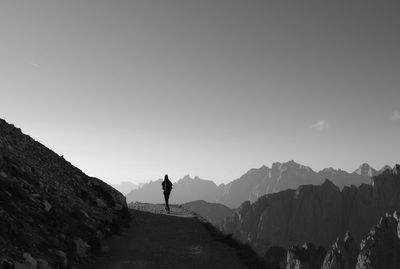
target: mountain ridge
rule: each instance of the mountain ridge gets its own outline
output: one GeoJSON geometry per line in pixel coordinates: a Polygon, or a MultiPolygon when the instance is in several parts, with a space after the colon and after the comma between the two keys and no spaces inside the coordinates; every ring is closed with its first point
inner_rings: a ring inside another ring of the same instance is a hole
{"type": "MultiPolygon", "coordinates": [[[[197,176],[193,177],[186,175],[182,178],[177,180],[174,184],[179,191],[175,188],[171,194],[171,199],[175,202],[180,203],[184,203],[192,201],[190,196],[185,198],[181,192],[181,185],[193,190],[194,186],[190,187],[191,182],[197,186],[208,185],[208,187],[204,186],[197,191],[197,200],[204,200],[211,203],[219,203],[232,208],[237,208],[242,203],[247,200],[253,202],[263,195],[277,192],[288,189],[295,189],[302,185],[310,184],[319,185],[323,183],[327,178],[341,189],[346,186],[366,184],[371,184],[371,177],[379,174],[388,169],[388,165],[378,171],[365,163],[361,164],[357,169],[350,173],[344,170],[331,168],[326,168],[319,171],[315,171],[310,167],[298,163],[293,160],[286,162],[274,162],[270,167],[263,165],[259,168],[251,168],[239,178],[227,183],[218,185],[210,180],[203,180],[197,176]],[[209,193],[200,193],[205,190],[209,193]]],[[[159,185],[162,183],[158,181],[151,181],[134,190],[126,195],[128,202],[132,202],[137,201],[155,203],[162,203],[163,201],[159,185]]]]}
{"type": "Polygon", "coordinates": [[[350,231],[356,241],[360,242],[361,238],[366,235],[370,228],[387,212],[393,212],[400,209],[400,165],[396,165],[390,170],[386,170],[381,174],[372,178],[372,184],[363,184],[358,187],[352,186],[346,186],[341,190],[329,180],[318,186],[310,185],[304,185],[294,190],[287,190],[262,196],[255,203],[244,202],[236,213],[225,219],[222,229],[226,234],[231,234],[240,241],[252,245],[261,255],[271,246],[287,247],[305,242],[309,242],[326,247],[330,246],[338,236],[344,235],[346,231],[350,231]]]}

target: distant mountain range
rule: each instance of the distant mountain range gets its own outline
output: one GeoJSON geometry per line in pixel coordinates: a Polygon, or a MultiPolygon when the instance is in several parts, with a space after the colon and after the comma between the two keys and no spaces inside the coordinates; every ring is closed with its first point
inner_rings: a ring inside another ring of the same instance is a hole
{"type": "Polygon", "coordinates": [[[129,181],[124,181],[117,184],[110,185],[114,188],[120,192],[124,195],[128,194],[131,191],[138,188],[144,184],[135,184],[129,181]]]}
{"type": "MultiPolygon", "coordinates": [[[[396,250],[400,252],[400,242],[397,233],[400,229],[398,222],[400,218],[400,165],[396,165],[393,169],[385,169],[379,173],[364,165],[356,171],[368,175],[379,174],[372,178],[372,184],[363,184],[358,187],[345,187],[341,190],[328,179],[320,186],[304,185],[295,190],[287,190],[263,196],[251,205],[249,201],[244,202],[236,212],[229,217],[225,219],[221,229],[225,233],[230,234],[241,242],[250,244],[259,254],[263,255],[270,249],[275,246],[286,248],[306,242],[310,242],[317,246],[321,245],[326,248],[332,247],[323,263],[327,264],[324,268],[356,268],[354,267],[335,267],[339,259],[348,259],[347,255],[345,242],[335,239],[345,237],[344,241],[351,234],[356,246],[364,239],[360,246],[361,251],[358,260],[358,264],[366,264],[378,257],[381,262],[397,264],[393,267],[356,267],[360,268],[399,268],[400,260],[394,260],[396,250]],[[368,232],[376,223],[380,223],[373,228],[367,237],[368,232]]],[[[358,249],[354,249],[352,256],[352,264],[357,262],[358,249]]]]}
{"type": "MultiPolygon", "coordinates": [[[[213,181],[201,179],[198,177],[191,178],[188,174],[186,176],[174,183],[170,199],[170,204],[180,204],[197,200],[204,200],[210,202],[215,202],[220,195],[220,189],[213,181]]],[[[159,203],[164,203],[164,198],[162,194],[161,184],[163,180],[159,179],[156,181],[152,181],[143,185],[139,188],[131,191],[126,196],[128,202],[132,202],[159,203]]]]}
{"type": "MultiPolygon", "coordinates": [[[[203,200],[213,203],[220,203],[231,208],[238,208],[244,201],[248,200],[252,203],[265,194],[274,193],[284,190],[291,189],[295,189],[302,185],[321,185],[327,178],[340,189],[346,186],[366,184],[370,184],[372,177],[378,175],[387,169],[391,169],[388,165],[378,171],[366,163],[362,164],[358,169],[351,173],[345,171],[340,169],[327,168],[317,172],[309,167],[299,164],[294,161],[289,161],[284,163],[274,162],[271,168],[265,166],[255,169],[251,169],[239,178],[227,184],[216,185],[213,181],[201,179],[197,177],[192,178],[188,175],[174,183],[171,195],[171,203],[176,203],[180,204],[196,200],[203,200]]],[[[162,179],[144,184],[138,188],[133,190],[126,195],[128,203],[138,201],[152,203],[163,203],[163,198],[161,188],[162,179]]]]}

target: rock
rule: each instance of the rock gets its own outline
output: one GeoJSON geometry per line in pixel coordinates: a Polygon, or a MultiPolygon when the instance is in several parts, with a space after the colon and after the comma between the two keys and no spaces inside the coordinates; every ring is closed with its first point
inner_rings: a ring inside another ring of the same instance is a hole
{"type": "Polygon", "coordinates": [[[114,206],[114,209],[119,211],[123,209],[123,206],[120,204],[118,204],[114,206]]]}
{"type": "Polygon", "coordinates": [[[49,212],[50,211],[52,207],[50,203],[46,200],[45,201],[44,199],[43,204],[45,208],[45,211],[49,212]]]}
{"type": "Polygon", "coordinates": [[[14,263],[11,261],[7,259],[2,259],[1,264],[1,268],[4,269],[14,269],[14,263]]]}
{"type": "Polygon", "coordinates": [[[360,245],[361,249],[358,256],[356,269],[396,269],[400,268],[400,241],[397,234],[398,221],[393,217],[389,215],[386,215],[381,218],[378,224],[374,226],[364,240],[363,239],[360,245]]]}
{"type": "Polygon", "coordinates": [[[86,211],[82,210],[81,209],[81,213],[87,218],[89,218],[89,216],[86,211]]]}
{"type": "Polygon", "coordinates": [[[18,262],[14,262],[14,269],[27,269],[27,267],[23,264],[18,262]]]}
{"type": "Polygon", "coordinates": [[[354,269],[356,265],[357,261],[357,256],[359,251],[355,242],[354,238],[347,232],[343,240],[342,241],[339,237],[328,252],[325,258],[321,269],[354,269]]]}
{"type": "Polygon", "coordinates": [[[37,262],[29,253],[25,252],[23,255],[24,260],[24,264],[27,269],[37,269],[37,262]]]}
{"type": "Polygon", "coordinates": [[[109,245],[103,242],[101,245],[100,249],[100,253],[104,254],[109,252],[110,250],[110,249],[109,245]]]}
{"type": "Polygon", "coordinates": [[[0,174],[1,177],[6,178],[7,178],[7,174],[3,171],[1,171],[0,174]]]}
{"type": "Polygon", "coordinates": [[[62,266],[62,268],[67,268],[68,261],[66,253],[60,250],[54,250],[54,254],[58,257],[60,262],[62,266]]]}
{"type": "Polygon", "coordinates": [[[264,259],[263,259],[268,268],[275,269],[282,268],[286,267],[286,258],[287,250],[281,247],[275,246],[270,248],[269,248],[265,255],[264,254],[264,259]]]}
{"type": "Polygon", "coordinates": [[[76,248],[76,252],[78,256],[82,258],[87,256],[87,251],[89,250],[90,246],[85,241],[80,238],[74,240],[76,248]]]}
{"type": "Polygon", "coordinates": [[[325,256],[326,252],[324,248],[320,247],[317,250],[314,245],[310,243],[306,243],[301,246],[294,246],[290,247],[287,253],[287,264],[286,269],[321,269],[322,262],[325,256]]]}
{"type": "Polygon", "coordinates": [[[107,205],[102,199],[98,198],[96,200],[97,206],[103,208],[107,208],[107,205]]]}
{"type": "Polygon", "coordinates": [[[42,259],[37,259],[38,269],[51,269],[51,268],[46,260],[42,259]]]}

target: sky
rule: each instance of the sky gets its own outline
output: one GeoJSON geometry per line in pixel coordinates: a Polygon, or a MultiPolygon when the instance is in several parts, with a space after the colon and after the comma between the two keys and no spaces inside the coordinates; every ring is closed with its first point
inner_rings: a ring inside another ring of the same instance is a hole
{"type": "Polygon", "coordinates": [[[44,0],[2,0],[0,7],[0,117],[17,126],[24,132],[64,157],[86,173],[112,184],[122,181],[144,182],[160,178],[167,173],[173,182],[187,174],[222,183],[236,179],[252,168],[292,159],[315,170],[331,167],[352,171],[365,161],[377,169],[399,163],[400,135],[400,8],[398,1],[310,1],[162,0],[158,1],[44,0]]]}

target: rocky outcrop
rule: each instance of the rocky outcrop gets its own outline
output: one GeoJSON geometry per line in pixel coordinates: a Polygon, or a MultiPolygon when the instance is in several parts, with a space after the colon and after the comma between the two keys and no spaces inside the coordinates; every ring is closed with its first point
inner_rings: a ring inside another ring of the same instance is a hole
{"type": "Polygon", "coordinates": [[[357,261],[357,257],[359,250],[355,241],[348,231],[342,239],[339,237],[328,252],[325,258],[321,269],[354,269],[356,265],[357,261]]]}
{"type": "Polygon", "coordinates": [[[18,129],[0,119],[0,263],[5,268],[9,266],[17,268],[69,268],[76,264],[89,253],[99,251],[102,246],[104,238],[119,231],[121,227],[129,222],[129,216],[124,196],[99,179],[88,176],[65,160],[65,159],[23,133],[18,129]]]}
{"type": "Polygon", "coordinates": [[[268,249],[263,258],[265,265],[266,263],[267,268],[274,269],[286,268],[286,260],[287,250],[284,248],[276,246],[275,246],[268,249]]]}
{"type": "Polygon", "coordinates": [[[356,269],[396,269],[400,268],[400,241],[398,235],[399,220],[390,215],[387,215],[382,217],[377,225],[373,227],[365,239],[363,239],[360,245],[360,253],[358,256],[356,269]]]}
{"type": "Polygon", "coordinates": [[[288,190],[263,196],[253,203],[245,202],[235,214],[225,219],[222,228],[224,232],[233,234],[233,237],[244,243],[249,243],[256,251],[262,255],[272,246],[289,247],[287,246],[302,244],[302,242],[311,242],[317,245],[321,245],[327,248],[333,244],[338,236],[342,236],[349,230],[356,242],[360,241],[385,212],[391,212],[400,209],[400,166],[396,165],[392,170],[386,170],[381,174],[373,178],[371,186],[364,184],[358,187],[344,187],[342,191],[327,179],[321,186],[306,185],[300,187],[296,190],[288,190]]]}
{"type": "Polygon", "coordinates": [[[290,247],[287,253],[287,262],[286,269],[320,269],[321,265],[327,251],[322,247],[316,248],[312,243],[306,243],[300,246],[294,246],[290,247]]]}

